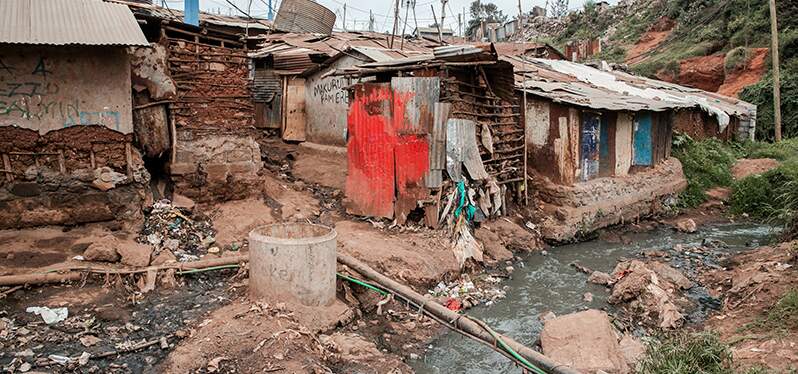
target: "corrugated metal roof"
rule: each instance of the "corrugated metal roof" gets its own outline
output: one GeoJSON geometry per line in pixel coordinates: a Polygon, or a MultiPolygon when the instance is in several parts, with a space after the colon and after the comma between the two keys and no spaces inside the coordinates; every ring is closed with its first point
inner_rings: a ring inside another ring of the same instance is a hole
{"type": "MultiPolygon", "coordinates": [[[[245,29],[272,30],[272,21],[260,18],[252,18],[237,16],[229,16],[200,12],[199,17],[200,25],[204,26],[207,24],[220,26],[233,27],[241,29],[245,29]]],[[[123,4],[134,10],[138,14],[145,14],[154,17],[179,23],[183,23],[185,15],[183,11],[177,9],[165,8],[160,6],[149,4],[145,4],[122,0],[107,0],[105,1],[116,3],[123,4]]]]}
{"type": "Polygon", "coordinates": [[[565,103],[597,109],[619,111],[623,110],[634,111],[646,110],[661,111],[673,109],[697,107],[717,117],[722,132],[732,116],[747,118],[756,114],[756,106],[743,101],[700,90],[611,70],[607,71],[564,60],[551,60],[504,55],[503,59],[514,65],[516,88],[534,95],[565,103]]]}
{"type": "Polygon", "coordinates": [[[0,5],[0,43],[47,45],[105,45],[148,46],[149,44],[129,8],[123,5],[104,2],[99,0],[1,0],[0,5]]]}

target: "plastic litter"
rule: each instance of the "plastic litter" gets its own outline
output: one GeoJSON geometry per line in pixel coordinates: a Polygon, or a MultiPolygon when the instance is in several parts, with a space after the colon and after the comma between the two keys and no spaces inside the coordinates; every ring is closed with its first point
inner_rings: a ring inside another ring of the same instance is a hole
{"type": "Polygon", "coordinates": [[[64,307],[59,308],[37,307],[28,307],[25,312],[37,314],[41,316],[45,323],[49,324],[53,324],[65,320],[68,316],[68,308],[64,307]]]}

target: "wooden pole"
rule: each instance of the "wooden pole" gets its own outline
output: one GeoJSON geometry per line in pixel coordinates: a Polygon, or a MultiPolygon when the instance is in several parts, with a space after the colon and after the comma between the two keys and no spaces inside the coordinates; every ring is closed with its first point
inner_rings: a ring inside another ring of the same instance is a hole
{"type": "Polygon", "coordinates": [[[347,7],[346,3],[344,3],[343,8],[343,16],[342,23],[343,29],[346,33],[347,30],[346,21],[346,11],[347,7]]]}
{"type": "Polygon", "coordinates": [[[394,21],[390,42],[390,48],[393,49],[394,47],[394,40],[396,33],[398,30],[399,7],[399,2],[402,0],[395,0],[394,21]]]}
{"type": "Polygon", "coordinates": [[[771,49],[773,77],[774,114],[774,119],[775,141],[778,142],[782,140],[782,134],[781,129],[782,121],[780,105],[780,85],[779,52],[778,31],[776,5],[775,0],[770,0],[771,36],[771,49]]]}
{"type": "Polygon", "coordinates": [[[439,42],[442,42],[441,36],[442,32],[441,31],[441,27],[438,21],[434,10],[434,7],[431,3],[430,5],[434,21],[437,27],[439,35],[439,42]]]}
{"type": "MultiPolygon", "coordinates": [[[[448,322],[454,327],[487,342],[495,342],[494,338],[486,328],[484,324],[468,316],[459,314],[434,301],[427,298],[408,287],[397,282],[383,275],[355,258],[338,253],[338,262],[345,265],[389,291],[402,297],[417,305],[422,309],[440,319],[448,322]]],[[[569,366],[556,362],[540,353],[529,348],[504,335],[496,333],[498,337],[521,356],[539,367],[548,373],[561,374],[577,374],[578,372],[569,366]]]]}
{"type": "Polygon", "coordinates": [[[443,22],[444,24],[445,14],[445,8],[447,1],[448,0],[441,0],[442,7],[441,16],[440,26],[438,27],[439,35],[439,42],[443,43],[442,36],[442,30],[444,27],[443,22]]]}
{"type": "Polygon", "coordinates": [[[410,4],[409,0],[406,4],[406,10],[404,19],[403,23],[404,23],[402,31],[402,36],[400,44],[400,50],[403,50],[403,46],[405,38],[406,33],[407,21],[410,5],[410,4]]]}
{"type": "Polygon", "coordinates": [[[521,0],[518,0],[519,14],[519,30],[521,30],[522,36],[522,67],[523,71],[522,92],[522,125],[524,130],[523,163],[523,172],[524,204],[528,205],[529,201],[529,197],[527,176],[528,168],[527,121],[526,113],[527,111],[527,99],[526,82],[527,78],[526,57],[526,40],[523,34],[524,20],[521,0]]]}

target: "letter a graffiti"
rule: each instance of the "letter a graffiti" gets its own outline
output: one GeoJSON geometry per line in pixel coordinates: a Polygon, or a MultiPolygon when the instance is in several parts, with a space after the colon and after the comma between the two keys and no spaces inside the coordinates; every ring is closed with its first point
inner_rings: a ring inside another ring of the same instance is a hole
{"type": "Polygon", "coordinates": [[[47,73],[48,73],[52,72],[46,69],[46,66],[44,57],[40,57],[40,59],[37,65],[32,73],[32,75],[40,74],[44,77],[46,78],[47,73]]]}

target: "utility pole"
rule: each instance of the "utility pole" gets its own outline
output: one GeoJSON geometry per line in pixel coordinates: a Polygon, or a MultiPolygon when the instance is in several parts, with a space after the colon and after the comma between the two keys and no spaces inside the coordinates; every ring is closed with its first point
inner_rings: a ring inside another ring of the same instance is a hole
{"type": "Polygon", "coordinates": [[[347,6],[346,3],[344,3],[343,8],[343,16],[342,25],[345,32],[347,31],[346,22],[346,10],[347,6]]]}
{"type": "Polygon", "coordinates": [[[273,20],[273,13],[272,0],[268,0],[268,20],[273,20]]]}
{"type": "MultiPolygon", "coordinates": [[[[522,110],[521,108],[524,129],[523,162],[523,176],[524,198],[525,204],[528,204],[528,196],[529,196],[527,180],[528,156],[527,133],[528,129],[527,120],[527,96],[526,83],[527,79],[526,48],[526,38],[522,38],[522,66],[523,72],[522,87],[523,91],[522,110]]],[[[522,11],[521,0],[518,0],[519,14],[519,28],[523,30],[524,24],[523,9],[522,11]]]]}
{"type": "Polygon", "coordinates": [[[405,38],[406,33],[407,21],[408,14],[410,6],[411,5],[410,0],[406,1],[406,10],[404,20],[404,25],[402,31],[402,37],[400,45],[400,50],[403,50],[403,46],[405,38]]]}
{"type": "Polygon", "coordinates": [[[437,20],[437,17],[434,10],[434,6],[431,4],[430,4],[434,21],[437,27],[439,35],[439,43],[440,41],[442,44],[441,34],[442,36],[441,27],[437,20]]]}
{"type": "Polygon", "coordinates": [[[374,32],[374,17],[372,11],[373,10],[369,10],[369,32],[374,32]]]}
{"type": "Polygon", "coordinates": [[[442,44],[442,30],[444,27],[443,22],[444,24],[445,14],[445,7],[448,0],[441,0],[442,7],[441,14],[442,12],[440,26],[438,27],[439,35],[439,40],[442,44]]]}
{"type": "Polygon", "coordinates": [[[782,122],[780,103],[780,71],[779,66],[780,62],[779,57],[779,53],[778,30],[776,4],[775,0],[770,0],[771,36],[771,49],[773,77],[774,114],[774,119],[775,141],[778,142],[782,140],[781,126],[782,122]]]}
{"type": "Polygon", "coordinates": [[[458,14],[458,34],[461,36],[463,36],[462,31],[462,15],[464,14],[458,14]]]}
{"type": "Polygon", "coordinates": [[[395,0],[394,20],[391,37],[390,42],[390,48],[393,49],[394,47],[394,40],[396,33],[398,30],[399,8],[399,2],[402,0],[395,0]]]}
{"type": "Polygon", "coordinates": [[[418,37],[420,35],[420,31],[419,30],[418,25],[415,8],[416,6],[416,0],[412,0],[412,5],[414,21],[416,32],[417,33],[416,37],[418,37]]]}

